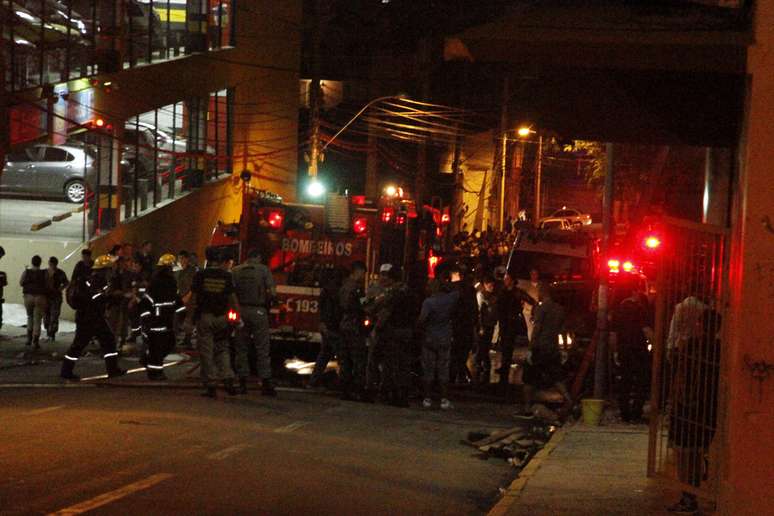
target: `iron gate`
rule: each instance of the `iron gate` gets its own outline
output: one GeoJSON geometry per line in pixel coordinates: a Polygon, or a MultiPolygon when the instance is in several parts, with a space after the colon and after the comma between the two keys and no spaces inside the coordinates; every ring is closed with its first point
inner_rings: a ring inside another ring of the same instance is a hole
{"type": "Polygon", "coordinates": [[[718,449],[722,440],[717,431],[720,427],[722,403],[719,403],[720,361],[723,342],[722,324],[727,291],[726,231],[718,227],[669,218],[664,220],[664,243],[659,260],[655,322],[648,472],[649,476],[661,477],[682,490],[714,498],[718,469],[718,449]]]}

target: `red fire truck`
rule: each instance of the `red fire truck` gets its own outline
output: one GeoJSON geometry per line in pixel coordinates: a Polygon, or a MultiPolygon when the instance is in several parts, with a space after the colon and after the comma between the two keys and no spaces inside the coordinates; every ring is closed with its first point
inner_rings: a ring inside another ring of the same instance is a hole
{"type": "Polygon", "coordinates": [[[325,205],[288,203],[272,193],[254,189],[244,189],[241,219],[233,223],[219,223],[212,233],[211,246],[219,249],[222,256],[227,256],[241,262],[251,250],[258,249],[272,272],[277,286],[277,300],[271,311],[273,338],[277,340],[309,343],[311,349],[319,341],[320,303],[319,299],[321,288],[329,275],[346,269],[355,261],[365,262],[370,276],[378,269],[382,225],[378,208],[361,197],[328,195],[325,205]]]}

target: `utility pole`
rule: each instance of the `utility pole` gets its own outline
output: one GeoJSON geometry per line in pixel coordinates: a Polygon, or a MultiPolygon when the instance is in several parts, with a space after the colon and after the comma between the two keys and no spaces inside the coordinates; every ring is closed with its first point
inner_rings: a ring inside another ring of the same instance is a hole
{"type": "MultiPolygon", "coordinates": [[[[608,342],[609,338],[608,317],[609,300],[608,275],[603,273],[600,278],[598,297],[597,332],[597,340],[594,382],[594,398],[603,399],[606,394],[608,382],[607,372],[608,368],[608,342]]],[[[613,227],[614,162],[614,148],[612,143],[607,143],[605,158],[605,176],[603,198],[603,234],[601,251],[604,262],[608,259],[613,227]]]]}
{"type": "Polygon", "coordinates": [[[320,125],[320,106],[322,99],[322,93],[320,73],[321,18],[322,14],[322,0],[314,0],[314,4],[312,34],[312,55],[311,70],[312,74],[311,78],[309,95],[310,103],[310,125],[311,129],[310,144],[310,150],[308,158],[309,165],[308,170],[308,176],[312,178],[316,178],[318,174],[318,164],[321,159],[320,148],[320,137],[319,133],[320,125]]]}
{"type": "Polygon", "coordinates": [[[457,126],[451,167],[454,181],[454,188],[452,206],[450,215],[452,219],[451,222],[454,234],[458,233],[461,229],[461,219],[460,215],[462,210],[464,195],[464,180],[463,175],[460,169],[460,163],[462,142],[463,138],[457,126]]]}
{"type": "Polygon", "coordinates": [[[490,191],[490,200],[496,188],[498,192],[499,229],[502,230],[504,226],[504,215],[506,172],[507,142],[507,134],[508,116],[507,107],[509,96],[509,78],[504,76],[501,105],[501,109],[500,126],[494,154],[493,162],[492,187],[490,191]],[[499,169],[500,186],[496,186],[496,181],[499,169]]]}
{"type": "Polygon", "coordinates": [[[542,135],[539,135],[538,143],[538,147],[536,159],[536,165],[535,186],[534,184],[535,192],[534,217],[534,224],[538,224],[542,214],[542,207],[541,203],[542,193],[542,165],[543,143],[543,139],[542,135]]]}

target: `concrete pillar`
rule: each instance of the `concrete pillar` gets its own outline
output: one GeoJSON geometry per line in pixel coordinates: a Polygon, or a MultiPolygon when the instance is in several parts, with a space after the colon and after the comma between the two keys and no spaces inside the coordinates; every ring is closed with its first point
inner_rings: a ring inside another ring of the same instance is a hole
{"type": "Polygon", "coordinates": [[[755,515],[771,513],[774,488],[774,370],[767,380],[759,382],[754,379],[748,363],[774,366],[774,320],[771,316],[771,308],[774,297],[774,212],[774,184],[771,180],[771,150],[774,146],[774,126],[770,123],[774,116],[774,2],[757,2],[754,44],[748,51],[748,67],[749,79],[744,128],[739,148],[739,179],[733,211],[733,229],[731,243],[730,294],[721,384],[722,405],[725,409],[724,431],[721,435],[723,452],[719,494],[718,513],[725,515],[755,515]]]}

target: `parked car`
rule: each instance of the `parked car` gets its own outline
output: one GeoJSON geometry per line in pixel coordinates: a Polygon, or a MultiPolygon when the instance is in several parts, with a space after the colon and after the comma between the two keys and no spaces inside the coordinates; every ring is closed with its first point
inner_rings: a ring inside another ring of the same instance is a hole
{"type": "Polygon", "coordinates": [[[73,146],[53,145],[34,145],[23,150],[9,154],[0,179],[0,190],[4,193],[42,197],[57,197],[62,196],[68,201],[74,203],[83,203],[88,189],[86,178],[91,178],[94,168],[94,160],[84,149],[73,146]]]}
{"type": "Polygon", "coordinates": [[[592,223],[592,219],[590,214],[580,212],[579,210],[574,209],[570,209],[565,206],[545,218],[563,218],[569,220],[571,224],[578,225],[587,225],[592,223]]]}
{"type": "Polygon", "coordinates": [[[538,229],[543,230],[572,230],[575,224],[571,223],[568,219],[564,218],[545,218],[539,223],[538,229]]]}
{"type": "Polygon", "coordinates": [[[130,121],[125,124],[124,133],[124,142],[130,147],[134,146],[136,142],[141,146],[140,152],[151,164],[154,163],[154,140],[158,142],[158,167],[160,172],[167,172],[173,160],[177,166],[181,161],[181,158],[176,158],[173,153],[186,153],[186,140],[178,137],[173,140],[172,136],[151,124],[144,122],[137,123],[130,121]]]}

